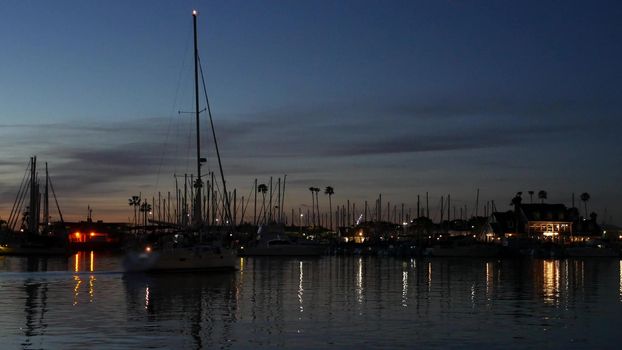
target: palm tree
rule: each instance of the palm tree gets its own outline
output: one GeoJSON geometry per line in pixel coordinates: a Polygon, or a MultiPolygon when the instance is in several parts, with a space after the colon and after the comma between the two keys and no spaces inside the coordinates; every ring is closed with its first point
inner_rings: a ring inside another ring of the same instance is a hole
{"type": "Polygon", "coordinates": [[[133,197],[129,198],[129,206],[133,206],[134,208],[134,226],[138,225],[137,224],[137,210],[141,203],[141,198],[140,200],[139,196],[131,196],[133,197]]]}
{"type": "Polygon", "coordinates": [[[311,219],[312,225],[315,225],[315,199],[314,194],[315,188],[313,187],[309,187],[309,191],[311,192],[312,198],[312,215],[311,219]]]}
{"type": "Polygon", "coordinates": [[[519,233],[519,227],[520,208],[522,200],[522,192],[518,192],[515,197],[511,200],[511,205],[514,206],[514,210],[515,228],[515,233],[519,233]]]}
{"type": "Polygon", "coordinates": [[[329,186],[327,186],[324,191],[324,194],[328,195],[329,201],[329,209],[330,223],[330,227],[331,231],[333,229],[332,214],[332,202],[331,197],[334,193],[334,191],[333,187],[329,186]]]}
{"type": "Polygon", "coordinates": [[[147,216],[150,211],[151,213],[152,208],[150,204],[146,201],[140,205],[140,212],[144,213],[143,214],[144,226],[147,226],[147,216]]]}
{"type": "Polygon", "coordinates": [[[543,190],[540,190],[538,193],[538,198],[541,199],[541,203],[543,203],[546,198],[547,200],[547,192],[543,190]]]}
{"type": "Polygon", "coordinates": [[[590,197],[590,195],[586,192],[585,192],[580,195],[581,202],[582,201],[584,202],[585,214],[586,219],[588,215],[587,210],[587,202],[589,201],[590,197]]]}
{"type": "Polygon", "coordinates": [[[530,196],[530,203],[533,203],[533,197],[534,191],[530,191],[532,190],[528,191],[528,193],[530,196]]]}
{"type": "Polygon", "coordinates": [[[317,226],[321,226],[320,214],[319,205],[318,193],[320,192],[320,188],[315,187],[314,189],[315,195],[315,202],[317,210],[316,209],[317,215],[317,226]]]}
{"type": "Polygon", "coordinates": [[[257,186],[257,191],[262,194],[262,208],[260,212],[260,218],[262,213],[263,213],[263,218],[264,218],[263,222],[265,223],[265,214],[266,216],[265,209],[265,196],[268,190],[268,188],[266,184],[261,184],[257,186]]]}

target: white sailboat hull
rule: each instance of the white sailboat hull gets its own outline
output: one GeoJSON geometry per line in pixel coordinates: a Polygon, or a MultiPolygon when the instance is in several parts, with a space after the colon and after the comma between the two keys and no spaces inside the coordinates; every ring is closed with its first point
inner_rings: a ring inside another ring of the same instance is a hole
{"type": "Polygon", "coordinates": [[[123,264],[125,270],[129,272],[138,271],[155,271],[178,270],[233,270],[237,269],[237,255],[234,250],[225,248],[205,246],[196,246],[194,247],[172,248],[168,249],[130,253],[126,255],[123,264]]]}

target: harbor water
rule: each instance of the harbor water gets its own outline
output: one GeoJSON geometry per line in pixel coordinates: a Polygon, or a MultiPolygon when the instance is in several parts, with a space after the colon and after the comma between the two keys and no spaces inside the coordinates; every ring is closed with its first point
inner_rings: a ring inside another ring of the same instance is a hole
{"type": "Polygon", "coordinates": [[[124,274],[120,267],[121,257],[97,252],[82,252],[66,258],[0,257],[0,336],[2,349],[190,349],[209,348],[232,349],[267,349],[290,348],[302,349],[345,348],[372,349],[482,349],[534,348],[543,349],[618,349],[622,340],[619,323],[622,318],[622,262],[618,259],[579,259],[571,260],[508,259],[502,260],[439,258],[406,260],[390,257],[346,257],[330,256],[306,259],[288,258],[240,258],[240,270],[233,272],[189,272],[144,274],[124,274]]]}

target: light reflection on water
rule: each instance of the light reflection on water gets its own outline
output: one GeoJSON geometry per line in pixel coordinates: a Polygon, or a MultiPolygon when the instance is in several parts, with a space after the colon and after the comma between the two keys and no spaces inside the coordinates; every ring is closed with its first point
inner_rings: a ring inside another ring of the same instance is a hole
{"type": "Polygon", "coordinates": [[[543,274],[544,278],[543,285],[543,291],[544,299],[545,303],[550,304],[557,304],[559,295],[559,260],[544,260],[543,263],[543,274]]]}
{"type": "Polygon", "coordinates": [[[176,348],[384,348],[445,348],[450,347],[473,348],[611,348],[616,334],[609,331],[622,310],[622,261],[609,259],[575,260],[500,260],[454,259],[407,260],[367,257],[327,257],[312,259],[242,258],[239,271],[231,273],[188,273],[124,274],[119,271],[119,257],[86,251],[64,259],[0,257],[0,311],[0,333],[4,348],[176,348]]]}

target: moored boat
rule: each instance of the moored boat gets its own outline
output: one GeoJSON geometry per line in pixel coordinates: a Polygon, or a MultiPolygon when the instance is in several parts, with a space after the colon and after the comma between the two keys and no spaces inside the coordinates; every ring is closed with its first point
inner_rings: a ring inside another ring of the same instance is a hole
{"type": "Polygon", "coordinates": [[[240,247],[239,254],[243,256],[321,256],[326,250],[326,246],[318,243],[294,241],[288,238],[284,231],[283,225],[262,225],[259,228],[256,240],[250,244],[240,247]]]}
{"type": "Polygon", "coordinates": [[[72,252],[68,244],[68,240],[62,215],[48,172],[47,162],[45,168],[45,179],[44,192],[40,193],[40,182],[38,177],[36,157],[32,156],[28,168],[30,175],[24,178],[9,217],[7,224],[0,233],[0,255],[68,255],[72,252]],[[49,200],[50,189],[54,198],[60,219],[59,225],[50,223],[49,200]],[[26,196],[29,200],[25,201],[26,196]]]}
{"type": "MultiPolygon", "coordinates": [[[[203,182],[201,172],[202,163],[206,162],[206,158],[201,158],[199,116],[200,112],[199,105],[199,93],[198,86],[199,62],[197,42],[197,11],[193,11],[194,47],[194,71],[195,105],[197,151],[196,155],[197,175],[194,184],[194,190],[192,224],[183,228],[178,232],[173,233],[166,231],[153,234],[158,238],[151,244],[139,244],[136,249],[128,251],[123,262],[123,266],[126,271],[202,270],[232,270],[237,269],[236,251],[223,242],[223,232],[216,234],[207,232],[207,228],[203,220],[203,212],[201,206],[203,200],[202,191],[203,182]]],[[[223,182],[224,192],[227,192],[223,174],[223,182]]],[[[226,214],[230,219],[230,211],[226,210],[226,214]]],[[[232,219],[226,221],[233,223],[232,219]]]]}
{"type": "Polygon", "coordinates": [[[146,271],[187,270],[232,270],[237,268],[237,255],[234,250],[222,246],[216,243],[189,243],[182,239],[183,235],[179,234],[175,234],[165,243],[145,244],[143,250],[135,250],[127,253],[123,261],[123,267],[127,272],[146,271]]]}

